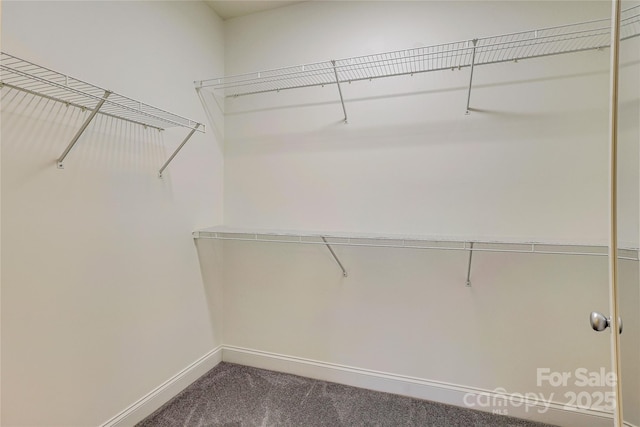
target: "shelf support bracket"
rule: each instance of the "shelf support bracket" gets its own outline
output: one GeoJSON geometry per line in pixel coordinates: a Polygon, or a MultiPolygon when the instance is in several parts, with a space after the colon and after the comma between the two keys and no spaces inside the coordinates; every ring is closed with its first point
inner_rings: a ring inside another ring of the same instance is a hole
{"type": "Polygon", "coordinates": [[[84,122],[81,127],[75,135],[62,154],[57,160],[57,165],[58,169],[64,169],[64,160],[86,129],[90,123],[94,118],[101,108],[109,96],[112,92],[106,90],[102,98],[84,122]]]}
{"type": "Polygon", "coordinates": [[[321,236],[322,239],[324,243],[330,252],[336,262],[342,271],[343,275],[343,277],[348,277],[348,273],[332,248],[329,244],[324,236],[321,236]]]}
{"type": "Polygon", "coordinates": [[[470,114],[470,101],[472,85],[474,68],[475,63],[476,51],[476,47],[478,40],[479,39],[473,39],[472,41],[473,45],[472,58],[470,68],[470,75],[468,92],[466,110],[465,114],[468,115],[470,114]]]}
{"type": "Polygon", "coordinates": [[[198,123],[195,126],[182,142],[173,153],[169,158],[162,166],[159,170],[158,174],[159,178],[163,178],[162,177],[163,172],[166,168],[192,136],[201,125],[202,124],[198,123]]]}
{"type": "Polygon", "coordinates": [[[342,92],[340,83],[337,72],[336,66],[336,62],[335,60],[331,60],[331,64],[332,63],[337,86],[344,115],[344,123],[346,124],[348,123],[347,118],[347,114],[345,106],[342,92]]]}
{"type": "Polygon", "coordinates": [[[470,279],[472,263],[473,246],[473,242],[470,242],[469,252],[468,265],[466,284],[467,287],[471,287],[471,283],[470,279]]]}

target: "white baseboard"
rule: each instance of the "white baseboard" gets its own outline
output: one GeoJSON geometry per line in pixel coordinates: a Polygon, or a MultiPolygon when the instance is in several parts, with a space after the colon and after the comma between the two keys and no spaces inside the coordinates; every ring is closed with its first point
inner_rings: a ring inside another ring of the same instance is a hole
{"type": "Polygon", "coordinates": [[[222,346],[218,346],[185,368],[115,416],[100,426],[103,427],[126,427],[133,426],[151,414],[172,398],[174,397],[188,386],[222,361],[222,346]]]}
{"type": "MultiPolygon", "coordinates": [[[[568,409],[562,403],[551,403],[546,411],[542,412],[537,409],[545,409],[536,402],[528,401],[518,396],[498,393],[493,391],[364,369],[232,346],[219,346],[197,360],[106,422],[100,427],[130,427],[141,421],[222,361],[308,377],[363,388],[408,396],[463,407],[469,407],[465,403],[465,396],[481,396],[494,402],[501,402],[499,410],[506,411],[507,415],[565,427],[611,427],[613,418],[610,413],[573,408],[568,409]]],[[[490,412],[496,407],[487,408],[479,407],[472,408],[490,412]]],[[[629,423],[625,423],[625,427],[638,427],[629,423]]]]}
{"type": "Polygon", "coordinates": [[[469,407],[465,402],[465,395],[469,403],[479,396],[494,402],[492,407],[477,407],[471,408],[491,412],[497,408],[503,414],[515,417],[566,427],[610,427],[612,423],[612,414],[607,412],[586,410],[577,407],[569,408],[560,403],[550,403],[547,409],[538,402],[524,399],[519,395],[497,393],[496,391],[480,389],[370,370],[272,353],[225,345],[223,349],[223,361],[233,363],[281,372],[373,390],[403,395],[463,407],[469,407]],[[503,404],[495,406],[495,402],[503,404]]]}

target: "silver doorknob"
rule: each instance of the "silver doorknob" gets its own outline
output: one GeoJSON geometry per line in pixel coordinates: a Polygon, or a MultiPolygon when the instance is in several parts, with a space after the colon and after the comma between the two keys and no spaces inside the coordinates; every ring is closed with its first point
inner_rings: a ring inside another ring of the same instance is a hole
{"type": "MultiPolygon", "coordinates": [[[[608,319],[605,315],[598,312],[592,312],[590,315],[590,321],[592,328],[596,331],[600,332],[606,329],[610,326],[611,320],[610,316],[608,319]]],[[[618,316],[619,333],[621,334],[623,330],[622,320],[618,316]]]]}

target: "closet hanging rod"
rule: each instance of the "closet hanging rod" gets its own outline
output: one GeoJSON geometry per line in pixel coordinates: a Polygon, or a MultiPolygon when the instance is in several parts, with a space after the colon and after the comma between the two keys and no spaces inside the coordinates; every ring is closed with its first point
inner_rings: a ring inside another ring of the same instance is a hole
{"type": "MultiPolygon", "coordinates": [[[[335,60],[335,70],[332,61],[326,61],[228,76],[194,82],[199,87],[204,87],[228,97],[234,97],[285,90],[367,80],[450,69],[459,69],[471,66],[474,47],[471,40],[456,42],[335,60]]],[[[475,46],[476,56],[474,66],[493,64],[605,48],[609,46],[610,22],[607,18],[480,38],[475,46]]],[[[621,39],[625,40],[640,35],[640,6],[635,6],[623,11],[621,39]]]]}
{"type": "MultiPolygon", "coordinates": [[[[141,102],[39,65],[4,52],[0,52],[0,86],[18,90],[78,108],[92,112],[86,119],[57,162],[59,168],[63,168],[63,161],[95,116],[99,114],[159,130],[172,127],[181,127],[191,129],[190,137],[196,130],[205,133],[204,125],[198,122],[141,102]]],[[[177,151],[172,154],[170,161],[175,157],[177,151]]],[[[159,176],[166,166],[168,162],[162,168],[159,176]]],[[[179,148],[184,145],[185,140],[179,148]]]]}

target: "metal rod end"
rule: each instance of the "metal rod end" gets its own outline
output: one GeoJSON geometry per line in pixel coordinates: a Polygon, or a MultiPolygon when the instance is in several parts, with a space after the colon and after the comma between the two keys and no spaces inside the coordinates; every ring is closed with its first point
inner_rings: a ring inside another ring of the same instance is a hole
{"type": "Polygon", "coordinates": [[[466,110],[465,115],[470,115],[470,110],[466,110]]]}
{"type": "Polygon", "coordinates": [[[346,271],[343,273],[343,277],[348,277],[348,273],[346,271]]]}
{"type": "Polygon", "coordinates": [[[60,169],[64,169],[64,165],[63,162],[59,161],[57,163],[57,168],[60,169]]]}
{"type": "Polygon", "coordinates": [[[162,172],[159,172],[158,174],[158,178],[162,179],[163,177],[163,176],[162,172]]]}
{"type": "Polygon", "coordinates": [[[471,282],[469,281],[466,282],[466,287],[471,287],[471,282]]]}

